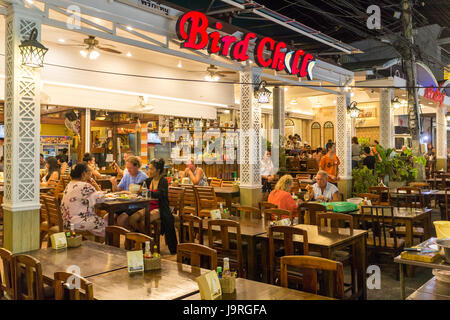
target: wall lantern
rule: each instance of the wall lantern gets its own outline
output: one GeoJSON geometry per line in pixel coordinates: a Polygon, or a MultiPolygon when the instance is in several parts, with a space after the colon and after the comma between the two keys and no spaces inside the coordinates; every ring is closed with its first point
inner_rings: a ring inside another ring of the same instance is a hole
{"type": "Polygon", "coordinates": [[[267,81],[263,80],[254,91],[254,95],[255,97],[258,101],[258,103],[262,104],[266,104],[270,102],[271,91],[266,88],[267,83],[265,82],[267,81]]]}
{"type": "Polygon", "coordinates": [[[391,104],[394,110],[395,109],[399,109],[401,105],[401,104],[398,97],[396,96],[391,102],[391,104]]]}
{"type": "Polygon", "coordinates": [[[24,40],[19,47],[22,58],[22,65],[34,68],[42,68],[44,61],[44,57],[48,50],[48,48],[44,47],[41,43],[37,41],[38,32],[35,27],[31,32],[28,40],[24,40]]]}
{"type": "Polygon", "coordinates": [[[360,111],[359,107],[358,109],[357,107],[357,103],[358,102],[354,101],[349,105],[347,107],[347,111],[349,114],[351,118],[358,118],[360,111]]]}

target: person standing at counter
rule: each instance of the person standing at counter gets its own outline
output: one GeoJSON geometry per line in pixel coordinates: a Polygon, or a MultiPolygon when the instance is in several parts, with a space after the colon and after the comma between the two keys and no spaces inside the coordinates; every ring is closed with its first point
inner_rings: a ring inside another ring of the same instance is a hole
{"type": "Polygon", "coordinates": [[[83,161],[86,162],[91,169],[92,171],[92,175],[94,179],[99,179],[101,178],[101,174],[96,170],[96,166],[95,159],[94,155],[90,153],[86,153],[83,157],[83,161]]]}
{"type": "Polygon", "coordinates": [[[180,173],[180,179],[182,182],[183,178],[189,178],[191,183],[191,184],[201,186],[208,186],[208,181],[206,176],[202,168],[198,167],[196,167],[194,163],[192,161],[187,164],[186,163],[186,167],[185,171],[180,173]]]}
{"type": "MultiPolygon", "coordinates": [[[[153,159],[149,166],[149,174],[150,176],[145,182],[149,189],[151,197],[149,211],[150,209],[150,223],[161,218],[161,235],[165,235],[165,241],[169,248],[171,254],[176,254],[177,242],[177,238],[174,225],[174,218],[169,207],[168,190],[168,182],[164,175],[164,159],[153,159]]],[[[145,232],[145,214],[142,209],[130,217],[129,222],[133,229],[145,232]]]]}

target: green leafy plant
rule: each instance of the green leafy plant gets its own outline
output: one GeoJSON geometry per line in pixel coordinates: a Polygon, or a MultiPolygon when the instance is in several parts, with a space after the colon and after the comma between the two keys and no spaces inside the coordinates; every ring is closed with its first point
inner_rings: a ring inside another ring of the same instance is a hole
{"type": "Polygon", "coordinates": [[[378,185],[377,184],[377,174],[372,171],[374,170],[369,169],[365,166],[361,167],[363,168],[357,168],[353,169],[352,173],[353,179],[353,196],[356,196],[361,193],[367,193],[369,188],[369,187],[378,185]]]}
{"type": "Polygon", "coordinates": [[[370,147],[371,143],[370,140],[372,139],[368,138],[360,137],[359,139],[358,137],[358,142],[361,147],[361,150],[365,149],[363,148],[366,147],[370,147]]]}

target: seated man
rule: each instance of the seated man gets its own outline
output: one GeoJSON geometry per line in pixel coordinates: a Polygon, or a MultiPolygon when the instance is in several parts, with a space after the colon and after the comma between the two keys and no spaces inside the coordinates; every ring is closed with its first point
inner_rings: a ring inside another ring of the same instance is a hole
{"type": "Polygon", "coordinates": [[[324,202],[333,201],[339,201],[339,191],[337,187],[328,181],[328,175],[325,171],[321,170],[316,175],[316,182],[313,186],[309,188],[310,198],[319,201],[326,201],[324,202]]]}

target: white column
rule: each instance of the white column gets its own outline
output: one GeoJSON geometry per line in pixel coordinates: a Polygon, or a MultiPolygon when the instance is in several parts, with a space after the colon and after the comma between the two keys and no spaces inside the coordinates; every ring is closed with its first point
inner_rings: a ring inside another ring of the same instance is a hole
{"type": "Polygon", "coordinates": [[[436,166],[437,170],[443,169],[447,172],[447,120],[446,118],[447,108],[444,106],[440,107],[437,107],[436,112],[436,159],[437,157],[436,166]]]}
{"type": "Polygon", "coordinates": [[[28,39],[31,32],[35,27],[38,31],[38,40],[40,42],[41,18],[30,10],[15,4],[8,7],[8,14],[6,18],[5,59],[5,156],[3,208],[5,216],[4,235],[4,246],[15,253],[39,249],[39,228],[40,190],[39,185],[40,123],[40,70],[22,66],[19,46],[23,40],[28,39]]]}
{"type": "Polygon", "coordinates": [[[339,167],[339,176],[341,180],[339,184],[340,191],[346,196],[350,196],[351,190],[352,169],[351,164],[351,136],[352,132],[351,119],[347,111],[347,106],[350,102],[350,94],[346,94],[336,96],[336,147],[337,155],[341,163],[339,167]]]}
{"type": "MultiPolygon", "coordinates": [[[[90,148],[91,130],[91,109],[87,108],[86,107],[85,114],[85,127],[84,125],[85,130],[84,135],[85,133],[85,151],[86,153],[90,152],[90,148]]],[[[119,148],[120,150],[120,146],[119,144],[119,148]]]]}
{"type": "Polygon", "coordinates": [[[261,126],[261,109],[259,104],[254,97],[254,89],[252,83],[256,85],[260,83],[261,79],[261,68],[252,68],[240,73],[241,90],[240,129],[240,176],[241,198],[241,203],[246,204],[255,205],[259,201],[258,194],[260,194],[261,184],[260,162],[261,148],[260,132],[261,126]]]}
{"type": "Polygon", "coordinates": [[[380,144],[385,148],[394,148],[394,113],[391,107],[392,89],[381,89],[380,92],[380,118],[379,116],[380,122],[380,144]]]}

